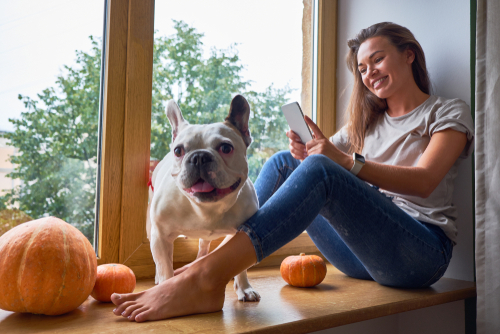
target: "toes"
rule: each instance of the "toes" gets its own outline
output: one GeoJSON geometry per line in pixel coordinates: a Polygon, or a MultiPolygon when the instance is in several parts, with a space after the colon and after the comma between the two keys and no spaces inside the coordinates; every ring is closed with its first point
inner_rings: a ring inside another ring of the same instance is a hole
{"type": "Polygon", "coordinates": [[[130,300],[129,295],[131,294],[121,294],[113,293],[111,296],[111,300],[115,305],[119,305],[125,302],[130,300]]]}
{"type": "Polygon", "coordinates": [[[126,308],[121,314],[124,317],[128,317],[136,310],[141,308],[143,306],[141,305],[136,303],[136,304],[131,305],[126,308]]]}
{"type": "Polygon", "coordinates": [[[142,308],[136,310],[129,316],[129,320],[138,322],[142,322],[150,319],[148,319],[148,318],[151,311],[146,307],[142,307],[142,308]]]}
{"type": "Polygon", "coordinates": [[[127,308],[136,304],[134,301],[129,301],[121,304],[113,310],[113,313],[118,316],[119,315],[121,315],[126,309],[127,308]]]}
{"type": "Polygon", "coordinates": [[[124,296],[116,293],[113,293],[111,296],[111,300],[115,305],[119,305],[127,300],[121,297],[124,296]]]}
{"type": "Polygon", "coordinates": [[[113,293],[111,296],[111,300],[114,304],[118,306],[126,302],[130,301],[134,301],[145,292],[139,292],[141,293],[137,293],[121,294],[113,293]]]}

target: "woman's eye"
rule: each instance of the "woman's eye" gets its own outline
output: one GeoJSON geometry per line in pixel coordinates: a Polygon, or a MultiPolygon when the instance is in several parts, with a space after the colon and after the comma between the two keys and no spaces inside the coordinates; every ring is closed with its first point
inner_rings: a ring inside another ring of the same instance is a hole
{"type": "Polygon", "coordinates": [[[221,153],[226,154],[228,154],[232,152],[233,151],[233,147],[229,144],[222,144],[219,149],[221,153]]]}
{"type": "Polygon", "coordinates": [[[358,71],[362,74],[364,74],[366,71],[366,69],[361,69],[358,71]]]}
{"type": "Polygon", "coordinates": [[[176,147],[174,150],[174,155],[178,157],[181,157],[183,154],[183,148],[181,147],[176,147]]]}
{"type": "Polygon", "coordinates": [[[384,57],[380,57],[376,59],[375,60],[376,63],[380,62],[383,58],[384,57]]]}

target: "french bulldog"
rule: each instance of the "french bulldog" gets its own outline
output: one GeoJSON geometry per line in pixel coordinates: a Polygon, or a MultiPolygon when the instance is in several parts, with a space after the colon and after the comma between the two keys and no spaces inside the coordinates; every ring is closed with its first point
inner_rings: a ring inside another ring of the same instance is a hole
{"type": "MultiPolygon", "coordinates": [[[[168,101],[166,113],[172,128],[172,139],[171,150],[156,167],[152,175],[150,193],[151,200],[148,209],[147,234],[156,268],[155,283],[158,284],[174,276],[173,263],[173,242],[180,235],[190,238],[199,238],[198,258],[208,254],[211,240],[225,236],[223,244],[235,234],[238,227],[258,210],[258,199],[252,182],[248,177],[247,149],[252,141],[248,125],[251,107],[243,96],[237,95],[232,100],[229,113],[224,122],[200,125],[189,124],[184,118],[177,104],[172,100],[168,101]]],[[[240,301],[260,301],[260,295],[251,287],[245,270],[234,278],[234,288],[240,301]]]]}

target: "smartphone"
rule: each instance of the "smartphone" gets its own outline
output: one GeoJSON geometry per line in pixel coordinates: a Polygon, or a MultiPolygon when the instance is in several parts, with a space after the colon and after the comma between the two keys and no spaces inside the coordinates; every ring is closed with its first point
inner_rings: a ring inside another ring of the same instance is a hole
{"type": "Polygon", "coordinates": [[[294,132],[300,137],[303,144],[304,144],[313,139],[312,134],[307,124],[304,119],[304,116],[301,109],[299,104],[296,102],[284,105],[281,107],[290,128],[294,132]]]}

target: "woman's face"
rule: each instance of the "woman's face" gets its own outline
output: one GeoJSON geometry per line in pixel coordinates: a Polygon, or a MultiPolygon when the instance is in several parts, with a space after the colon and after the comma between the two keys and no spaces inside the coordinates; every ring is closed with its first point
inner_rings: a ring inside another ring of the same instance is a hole
{"type": "Polygon", "coordinates": [[[366,40],[360,46],[357,57],[358,65],[358,69],[361,75],[364,85],[372,92],[381,99],[385,99],[389,98],[395,94],[401,93],[404,89],[411,86],[412,81],[414,81],[411,65],[414,59],[414,53],[410,50],[403,52],[399,52],[395,46],[391,44],[387,38],[382,36],[378,36],[366,40]]]}

